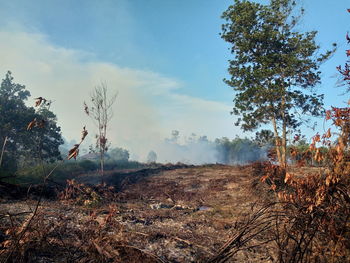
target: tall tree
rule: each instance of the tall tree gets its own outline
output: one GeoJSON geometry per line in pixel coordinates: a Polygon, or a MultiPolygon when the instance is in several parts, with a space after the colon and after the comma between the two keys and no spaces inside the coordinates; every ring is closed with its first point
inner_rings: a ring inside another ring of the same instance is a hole
{"type": "Polygon", "coordinates": [[[84,101],[85,112],[94,122],[98,129],[98,132],[96,136],[96,148],[99,153],[100,157],[100,166],[102,182],[104,177],[104,172],[105,154],[108,150],[109,143],[107,141],[107,129],[113,114],[112,106],[116,99],[117,93],[108,96],[107,91],[107,86],[105,83],[101,83],[101,85],[97,86],[93,91],[90,97],[91,103],[90,108],[84,101]]]}
{"type": "Polygon", "coordinates": [[[231,52],[234,58],[229,61],[229,71],[231,78],[224,81],[236,91],[232,114],[240,115],[236,124],[241,126],[245,131],[257,129],[262,124],[272,124],[278,160],[282,166],[286,166],[286,156],[287,134],[288,129],[296,129],[306,120],[301,117],[306,115],[317,116],[323,114],[323,95],[316,95],[314,88],[320,81],[320,73],[319,68],[321,63],[328,59],[334,50],[318,55],[319,47],[315,42],[316,31],[303,33],[297,32],[295,28],[302,13],[302,9],[296,16],[295,1],[289,0],[270,0],[269,4],[265,5],[251,1],[241,0],[235,0],[233,4],[223,13],[222,17],[226,22],[222,27],[222,38],[232,45],[231,52]]]}
{"type": "Polygon", "coordinates": [[[9,70],[0,85],[0,142],[1,146],[6,141],[2,163],[2,168],[8,170],[14,171],[20,165],[24,163],[30,163],[37,162],[38,159],[46,161],[52,161],[60,158],[60,153],[57,146],[64,143],[61,136],[60,128],[56,124],[56,117],[48,108],[43,106],[37,111],[32,107],[26,107],[25,102],[30,96],[30,92],[26,90],[24,85],[14,83],[12,75],[9,70]],[[26,129],[29,122],[36,126],[30,130],[26,129]]]}
{"type": "Polygon", "coordinates": [[[261,146],[273,145],[274,137],[274,133],[270,130],[263,129],[257,132],[256,131],[255,138],[252,140],[256,143],[261,146]]]}
{"type": "Polygon", "coordinates": [[[35,114],[31,117],[37,121],[36,127],[26,132],[31,134],[25,137],[26,141],[25,142],[27,146],[26,154],[24,160],[29,160],[29,165],[32,161],[30,160],[45,160],[49,162],[52,162],[56,160],[61,160],[61,154],[58,147],[64,143],[63,139],[61,135],[61,128],[57,124],[57,118],[55,114],[50,110],[50,106],[51,102],[46,103],[42,103],[37,109],[35,114]]]}

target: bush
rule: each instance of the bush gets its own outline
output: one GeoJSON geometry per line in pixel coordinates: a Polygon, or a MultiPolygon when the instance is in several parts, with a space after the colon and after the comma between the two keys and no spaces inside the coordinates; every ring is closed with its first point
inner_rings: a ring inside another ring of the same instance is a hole
{"type": "MultiPolygon", "coordinates": [[[[88,172],[97,171],[99,168],[99,162],[89,160],[75,161],[71,160],[63,163],[58,166],[50,177],[54,182],[65,184],[67,180],[72,179],[78,175],[83,174],[88,172]]],[[[24,184],[35,184],[42,183],[44,176],[48,174],[58,163],[39,165],[31,167],[27,167],[17,172],[17,176],[11,179],[11,182],[15,183],[24,184]]],[[[137,169],[144,168],[145,164],[134,161],[119,160],[119,161],[110,160],[105,163],[105,170],[137,169]]]]}
{"type": "Polygon", "coordinates": [[[136,161],[117,160],[116,160],[107,160],[105,164],[105,170],[111,170],[130,169],[136,169],[143,168],[147,165],[138,162],[136,161]]]}
{"type": "Polygon", "coordinates": [[[98,169],[99,167],[98,163],[90,160],[81,160],[83,161],[79,161],[78,164],[84,171],[93,171],[98,169]]]}

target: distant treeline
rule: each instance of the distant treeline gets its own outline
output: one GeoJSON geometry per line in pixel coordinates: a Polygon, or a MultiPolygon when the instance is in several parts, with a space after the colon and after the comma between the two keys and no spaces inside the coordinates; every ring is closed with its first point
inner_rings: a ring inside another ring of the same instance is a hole
{"type": "Polygon", "coordinates": [[[267,150],[271,144],[268,137],[266,140],[259,132],[256,137],[251,139],[238,137],[231,139],[224,137],[213,140],[209,140],[206,136],[198,136],[194,134],[184,139],[180,140],[179,131],[173,131],[171,138],[165,140],[163,147],[159,150],[163,152],[156,152],[158,158],[163,159],[176,160],[187,163],[196,164],[212,163],[233,164],[243,164],[266,159],[267,154],[267,150]],[[166,155],[166,159],[163,155],[166,155]]]}
{"type": "MultiPolygon", "coordinates": [[[[266,159],[269,143],[262,143],[258,139],[240,138],[238,137],[231,139],[225,137],[216,139],[212,141],[207,138],[207,136],[197,136],[193,134],[189,137],[185,139],[180,143],[179,133],[176,131],[176,136],[165,140],[162,145],[150,150],[146,158],[146,163],[160,162],[164,163],[171,162],[173,163],[180,162],[191,164],[220,163],[223,164],[243,164],[266,159]]],[[[110,149],[105,156],[107,162],[112,163],[118,161],[129,161],[130,154],[128,150],[118,147],[110,149]]],[[[80,156],[80,159],[98,161],[99,157],[98,154],[92,153],[80,156]]]]}
{"type": "Polygon", "coordinates": [[[230,139],[224,137],[220,139],[216,139],[214,143],[216,148],[217,154],[217,162],[225,164],[243,164],[260,160],[266,159],[267,153],[267,146],[263,146],[259,145],[256,141],[246,138],[241,138],[237,137],[232,140],[228,140],[230,139]]]}

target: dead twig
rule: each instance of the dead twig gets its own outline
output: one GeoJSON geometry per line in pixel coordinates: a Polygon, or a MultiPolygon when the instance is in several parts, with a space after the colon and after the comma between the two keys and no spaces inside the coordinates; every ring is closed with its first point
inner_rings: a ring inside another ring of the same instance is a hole
{"type": "Polygon", "coordinates": [[[8,262],[8,261],[12,256],[16,247],[17,249],[20,243],[20,242],[29,228],[30,225],[33,220],[37,214],[43,195],[44,191],[44,186],[46,185],[46,181],[49,177],[60,164],[62,164],[62,162],[59,162],[44,178],[43,186],[40,193],[39,198],[36,204],[34,211],[32,212],[32,216],[27,221],[23,223],[22,228],[22,229],[18,235],[17,238],[13,238],[15,239],[10,248],[10,251],[8,255],[2,262],[3,263],[8,262]]]}
{"type": "Polygon", "coordinates": [[[30,211],[24,211],[26,212],[22,212],[14,214],[8,212],[5,214],[0,214],[0,219],[7,217],[15,217],[23,215],[33,213],[30,211]]]}
{"type": "MultiPolygon", "coordinates": [[[[267,232],[274,224],[276,216],[280,216],[284,213],[281,213],[272,209],[277,203],[272,203],[267,205],[260,208],[252,214],[245,219],[243,224],[238,230],[236,234],[229,240],[225,243],[215,256],[208,260],[207,263],[222,263],[226,262],[231,258],[238,252],[244,248],[247,249],[247,248],[260,246],[267,243],[266,240],[261,242],[257,245],[251,245],[247,247],[246,246],[251,240],[256,239],[262,234],[267,232]]],[[[267,241],[271,242],[275,239],[270,239],[267,241]]]]}
{"type": "Polygon", "coordinates": [[[174,239],[181,242],[185,243],[190,246],[195,246],[199,248],[203,249],[208,253],[213,256],[214,254],[206,250],[208,250],[208,247],[202,246],[197,244],[181,238],[174,236],[170,236],[170,238],[174,239]]]}
{"type": "Polygon", "coordinates": [[[0,158],[0,167],[1,167],[3,156],[5,149],[5,148],[8,138],[9,137],[5,136],[4,143],[3,144],[1,153],[0,158]]]}
{"type": "Polygon", "coordinates": [[[146,254],[147,255],[156,260],[157,260],[157,262],[161,263],[165,263],[167,262],[161,259],[161,258],[154,254],[146,251],[137,247],[129,245],[117,245],[114,247],[127,248],[131,248],[141,252],[142,253],[146,254]]]}

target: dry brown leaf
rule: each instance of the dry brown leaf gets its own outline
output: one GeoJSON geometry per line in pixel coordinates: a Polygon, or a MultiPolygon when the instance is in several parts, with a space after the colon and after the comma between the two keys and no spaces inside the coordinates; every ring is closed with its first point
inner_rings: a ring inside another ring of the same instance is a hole
{"type": "Polygon", "coordinates": [[[36,107],[40,106],[42,102],[46,103],[47,100],[42,97],[35,98],[36,101],[35,102],[35,107],[36,107]]]}
{"type": "Polygon", "coordinates": [[[290,173],[286,173],[284,181],[287,185],[288,184],[292,181],[292,175],[290,173]]]}
{"type": "Polygon", "coordinates": [[[84,110],[87,115],[89,115],[89,109],[86,103],[84,101],[84,110]]]}
{"type": "Polygon", "coordinates": [[[264,175],[266,176],[262,176],[260,179],[261,182],[265,182],[269,177],[269,175],[264,175]]]}
{"type": "Polygon", "coordinates": [[[320,142],[320,135],[318,133],[313,137],[313,141],[316,142],[320,142]]]}
{"type": "Polygon", "coordinates": [[[31,130],[36,124],[36,119],[34,119],[34,120],[30,122],[27,126],[27,130],[31,130]]]}
{"type": "Polygon", "coordinates": [[[88,134],[88,130],[87,132],[85,125],[83,128],[81,141],[83,141],[88,134]]]}
{"type": "Polygon", "coordinates": [[[79,144],[75,144],[73,148],[69,150],[68,156],[67,159],[70,160],[72,158],[76,159],[77,155],[78,157],[79,149],[80,144],[79,146],[79,144]]]}

